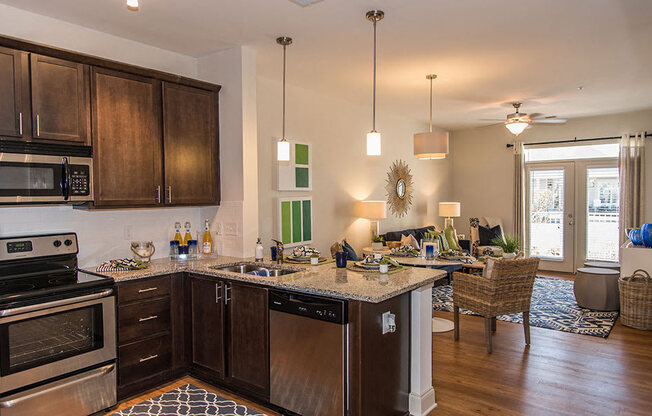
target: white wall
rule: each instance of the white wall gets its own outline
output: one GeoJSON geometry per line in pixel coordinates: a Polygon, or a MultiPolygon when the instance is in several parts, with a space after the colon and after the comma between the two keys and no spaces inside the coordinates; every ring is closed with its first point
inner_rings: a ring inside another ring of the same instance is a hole
{"type": "MultiPolygon", "coordinates": [[[[507,149],[505,144],[513,142],[514,138],[502,125],[457,131],[451,133],[453,199],[461,202],[462,217],[455,220],[458,232],[468,233],[468,217],[497,216],[503,218],[506,233],[513,233],[513,215],[514,197],[513,193],[514,175],[514,162],[512,149],[507,149]]],[[[652,110],[603,116],[572,119],[565,124],[548,126],[538,125],[526,130],[518,139],[526,142],[614,136],[644,131],[652,132],[652,110]]],[[[646,139],[646,173],[647,178],[646,211],[646,222],[652,222],[652,139],[646,139]]]]}
{"type": "Polygon", "coordinates": [[[395,160],[404,159],[413,172],[415,193],[413,205],[407,216],[400,219],[390,216],[380,222],[381,233],[388,231],[444,222],[437,215],[437,203],[451,197],[448,176],[450,160],[418,161],[413,157],[413,134],[428,128],[424,124],[408,119],[385,114],[379,107],[377,126],[382,135],[382,157],[366,157],[366,135],[371,125],[371,108],[352,104],[337,98],[290,86],[287,89],[287,116],[286,133],[288,139],[311,143],[313,156],[313,192],[276,192],[275,142],[282,135],[281,101],[282,87],[279,81],[258,77],[258,140],[259,226],[261,236],[266,247],[272,244],[270,239],[278,236],[278,221],[276,215],[277,197],[311,195],[313,199],[314,245],[327,254],[332,243],[346,237],[357,251],[370,244],[369,221],[354,217],[354,202],[360,200],[384,200],[387,171],[395,160]]]}
{"type": "MultiPolygon", "coordinates": [[[[174,221],[190,221],[195,231],[200,225],[200,210],[196,208],[141,210],[88,211],[74,210],[69,206],[41,206],[37,207],[0,207],[0,235],[20,235],[49,232],[68,231],[77,232],[80,242],[80,265],[90,266],[107,259],[131,255],[129,248],[129,240],[153,240],[157,250],[155,257],[165,256],[168,252],[168,241],[172,238],[174,221]]],[[[6,6],[0,4],[0,15],[2,19],[0,34],[14,37],[133,64],[170,72],[190,77],[196,77],[196,59],[57,20],[6,6]]]]}

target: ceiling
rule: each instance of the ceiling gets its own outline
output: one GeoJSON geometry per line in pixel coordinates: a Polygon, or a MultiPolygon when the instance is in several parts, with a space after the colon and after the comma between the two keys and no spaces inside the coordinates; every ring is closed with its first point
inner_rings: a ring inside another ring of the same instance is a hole
{"type": "Polygon", "coordinates": [[[428,117],[428,73],[439,74],[435,84],[435,124],[452,130],[489,124],[485,119],[502,119],[512,110],[509,101],[523,101],[522,111],[570,118],[630,111],[652,107],[652,0],[438,0],[322,0],[304,8],[289,0],[141,0],[140,12],[129,12],[122,0],[0,0],[5,4],[195,57],[235,45],[246,45],[257,49],[258,75],[275,79],[281,78],[281,47],[274,42],[279,35],[294,37],[294,44],[288,48],[288,84],[332,94],[363,105],[371,105],[371,78],[372,24],[364,18],[365,11],[376,8],[385,11],[385,19],[378,23],[378,123],[381,127],[383,115],[393,113],[415,117],[426,122],[428,117]]]}

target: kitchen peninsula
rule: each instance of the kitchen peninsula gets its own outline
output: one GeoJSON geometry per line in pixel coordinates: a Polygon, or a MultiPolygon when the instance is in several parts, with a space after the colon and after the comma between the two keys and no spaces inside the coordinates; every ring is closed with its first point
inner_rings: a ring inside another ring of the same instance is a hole
{"type": "MultiPolygon", "coordinates": [[[[101,273],[114,279],[117,287],[118,351],[119,368],[118,393],[120,398],[128,397],[187,373],[272,407],[282,408],[269,392],[279,370],[270,339],[275,337],[269,298],[272,293],[285,293],[340,301],[344,305],[341,388],[344,408],[348,407],[350,415],[425,415],[436,405],[432,383],[431,289],[434,282],[445,278],[445,272],[431,269],[409,268],[393,274],[364,273],[338,268],[332,263],[317,266],[279,265],[271,262],[255,263],[249,259],[219,256],[185,261],[153,260],[146,270],[101,273]],[[273,272],[270,277],[227,271],[235,265],[259,265],[273,272]],[[394,320],[387,321],[387,314],[394,320]]],[[[329,359],[314,350],[304,351],[311,363],[329,359]]]]}

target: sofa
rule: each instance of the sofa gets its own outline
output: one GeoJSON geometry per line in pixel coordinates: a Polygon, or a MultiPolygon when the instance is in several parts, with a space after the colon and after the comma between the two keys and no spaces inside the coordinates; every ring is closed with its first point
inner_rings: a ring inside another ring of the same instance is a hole
{"type": "Polygon", "coordinates": [[[395,231],[391,231],[384,234],[382,236],[385,242],[390,241],[401,241],[401,236],[410,234],[414,236],[417,242],[421,243],[421,240],[425,238],[425,233],[428,231],[436,231],[436,227],[433,225],[419,228],[412,228],[403,230],[395,231]]]}

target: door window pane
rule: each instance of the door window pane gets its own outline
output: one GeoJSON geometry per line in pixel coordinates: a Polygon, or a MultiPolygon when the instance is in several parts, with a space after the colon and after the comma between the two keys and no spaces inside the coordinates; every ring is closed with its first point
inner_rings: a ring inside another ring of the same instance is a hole
{"type": "Polygon", "coordinates": [[[587,168],[587,182],[586,189],[587,195],[586,258],[592,260],[618,261],[619,235],[619,177],[618,168],[587,168]]]}
{"type": "Polygon", "coordinates": [[[557,147],[530,147],[525,149],[525,157],[527,162],[536,161],[571,160],[599,158],[615,158],[619,157],[620,145],[617,143],[610,143],[606,144],[599,144],[557,147]]]}
{"type": "Polygon", "coordinates": [[[562,260],[564,249],[564,177],[565,173],[563,169],[539,170],[530,172],[529,185],[529,210],[530,214],[529,223],[529,252],[531,256],[562,260]]]}

